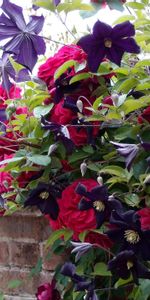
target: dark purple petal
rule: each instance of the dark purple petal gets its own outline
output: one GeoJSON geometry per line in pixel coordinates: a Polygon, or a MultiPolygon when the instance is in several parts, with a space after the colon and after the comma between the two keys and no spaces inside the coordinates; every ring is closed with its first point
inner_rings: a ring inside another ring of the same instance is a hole
{"type": "Polygon", "coordinates": [[[3,23],[1,24],[6,25],[10,27],[14,27],[16,28],[17,31],[19,29],[15,26],[14,26],[14,22],[11,21],[13,20],[10,20],[3,12],[0,16],[0,23],[3,23]]]}
{"type": "Polygon", "coordinates": [[[82,210],[87,210],[91,208],[93,208],[93,204],[92,201],[87,201],[86,199],[82,198],[78,205],[79,210],[84,211],[82,210]]]}
{"type": "Polygon", "coordinates": [[[91,48],[91,50],[89,54],[87,59],[89,68],[92,73],[97,72],[98,69],[100,64],[104,58],[106,53],[105,48],[102,43],[101,46],[96,48],[96,47],[91,48]]]}
{"type": "Polygon", "coordinates": [[[105,219],[105,211],[98,212],[100,211],[95,210],[96,216],[96,220],[97,228],[100,228],[103,223],[104,223],[105,219]]]}
{"type": "Polygon", "coordinates": [[[3,0],[3,3],[1,7],[3,10],[17,26],[19,29],[24,30],[25,30],[26,25],[22,11],[22,8],[21,7],[16,5],[9,2],[9,0],[3,0]]]}
{"type": "Polygon", "coordinates": [[[14,53],[17,54],[19,53],[19,49],[23,41],[23,37],[21,34],[16,36],[7,43],[5,44],[4,48],[6,52],[14,53]]]}
{"type": "Polygon", "coordinates": [[[64,264],[60,271],[61,274],[66,276],[73,277],[75,274],[76,269],[75,265],[74,265],[71,263],[68,262],[64,264]]]}
{"type": "Polygon", "coordinates": [[[87,53],[91,52],[91,47],[94,48],[95,45],[96,48],[98,43],[97,44],[97,40],[96,42],[93,36],[89,34],[90,35],[87,35],[83,37],[78,41],[78,45],[87,53]],[[93,47],[93,43],[94,45],[93,47]]]}
{"type": "Polygon", "coordinates": [[[111,37],[112,31],[112,27],[109,25],[105,23],[101,22],[98,20],[95,24],[93,28],[93,34],[94,38],[98,39],[99,43],[102,39],[102,41],[106,38],[111,37]]]}
{"type": "MultiPolygon", "coordinates": [[[[5,122],[7,118],[6,117],[5,109],[0,109],[0,122],[5,122]]],[[[0,129],[0,131],[1,131],[1,130],[0,129]]]]}
{"type": "Polygon", "coordinates": [[[120,66],[121,64],[121,60],[124,53],[124,51],[118,47],[115,47],[115,45],[111,45],[113,46],[109,49],[107,47],[106,53],[106,57],[111,61],[120,66]]]}
{"type": "Polygon", "coordinates": [[[87,187],[86,189],[85,185],[79,183],[75,190],[76,193],[82,196],[83,196],[87,197],[87,187]]]}
{"type": "Polygon", "coordinates": [[[30,20],[26,27],[27,32],[31,32],[32,33],[34,32],[35,34],[39,34],[41,31],[43,27],[44,23],[44,16],[30,16],[30,20]]]}
{"type": "Polygon", "coordinates": [[[119,39],[114,42],[114,45],[118,47],[124,51],[131,53],[138,53],[136,54],[140,53],[140,48],[137,44],[133,38],[127,38],[125,39],[119,39]]]}
{"type": "Polygon", "coordinates": [[[135,35],[135,32],[134,25],[128,21],[125,21],[125,22],[118,24],[114,27],[113,26],[112,33],[112,39],[115,40],[113,39],[117,40],[119,38],[130,37],[135,35]]]}

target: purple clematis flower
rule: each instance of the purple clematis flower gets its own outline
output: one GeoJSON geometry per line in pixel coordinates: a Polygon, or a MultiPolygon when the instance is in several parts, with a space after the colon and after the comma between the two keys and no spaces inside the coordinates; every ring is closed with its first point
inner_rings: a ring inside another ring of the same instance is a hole
{"type": "Polygon", "coordinates": [[[113,229],[108,230],[106,233],[110,239],[111,239],[115,242],[120,246],[120,251],[127,250],[131,250],[136,254],[140,256],[145,260],[150,260],[150,230],[142,230],[141,226],[140,217],[135,211],[131,210],[124,213],[115,211],[112,211],[112,213],[110,219],[110,224],[116,225],[117,226],[113,229]]]}
{"type": "Polygon", "coordinates": [[[69,83],[72,77],[73,76],[68,76],[68,74],[62,74],[55,82],[55,88],[56,88],[54,97],[54,101],[56,104],[59,103],[66,94],[69,94],[75,91],[79,88],[80,84],[80,82],[77,82],[70,84],[69,83]]]}
{"type": "Polygon", "coordinates": [[[138,284],[138,278],[145,278],[150,279],[150,272],[137,258],[132,250],[126,250],[121,252],[111,260],[108,263],[108,270],[110,270],[114,276],[115,275],[123,279],[128,279],[132,274],[133,279],[136,284],[138,284]]]}
{"type": "Polygon", "coordinates": [[[37,56],[45,53],[45,43],[42,37],[38,36],[43,27],[44,20],[44,16],[31,16],[28,24],[26,24],[22,11],[21,7],[11,3],[9,0],[3,0],[3,4],[2,4],[1,8],[4,12],[0,17],[0,40],[11,38],[4,46],[4,51],[15,54],[17,58],[17,62],[25,66],[31,71],[33,68],[37,61],[37,56]]]}
{"type": "Polygon", "coordinates": [[[87,300],[98,300],[98,298],[94,290],[95,286],[94,287],[94,282],[85,278],[84,277],[77,274],[76,273],[76,268],[74,264],[67,262],[69,263],[65,263],[61,269],[61,271],[60,271],[62,275],[67,276],[71,278],[75,285],[75,291],[82,291],[86,290],[86,294],[84,299],[87,300]]]}
{"type": "Polygon", "coordinates": [[[71,252],[72,253],[76,253],[76,258],[75,258],[77,262],[80,258],[81,258],[81,256],[85,254],[87,251],[93,247],[93,245],[89,243],[85,242],[81,243],[82,242],[71,242],[71,243],[74,248],[71,252]]]}
{"type": "MultiPolygon", "coordinates": [[[[142,147],[145,151],[150,151],[150,143],[148,142],[143,141],[141,137],[139,136],[141,135],[137,135],[137,137],[139,140],[142,147]]],[[[150,158],[146,159],[149,160],[149,159],[150,158]]]]}
{"type": "Polygon", "coordinates": [[[93,33],[83,37],[79,40],[78,45],[88,54],[88,59],[87,57],[89,68],[92,72],[96,72],[100,64],[105,57],[116,64],[120,66],[122,57],[125,52],[134,53],[140,53],[140,49],[133,38],[131,37],[135,35],[135,30],[133,25],[128,21],[122,23],[117,25],[113,28],[109,25],[99,21],[97,21],[93,28],[93,33]]]}
{"type": "Polygon", "coordinates": [[[8,53],[4,53],[2,57],[1,59],[0,57],[0,72],[2,79],[2,85],[4,89],[5,89],[8,93],[12,85],[10,78],[14,80],[16,82],[21,82],[25,81],[30,80],[30,77],[27,69],[24,69],[20,70],[18,74],[16,75],[15,71],[9,60],[9,55],[8,53]]]}
{"type": "Polygon", "coordinates": [[[95,211],[96,218],[97,224],[97,228],[99,228],[103,223],[107,217],[109,215],[110,215],[112,209],[116,209],[117,210],[122,211],[122,206],[120,202],[114,198],[113,197],[109,197],[107,188],[105,185],[99,186],[94,187],[89,193],[86,188],[83,184],[78,184],[77,188],[76,189],[76,193],[84,197],[79,201],[79,209],[83,211],[83,210],[94,209],[95,211]]]}
{"type": "Polygon", "coordinates": [[[57,188],[51,185],[46,184],[41,182],[41,183],[38,184],[37,188],[33,189],[30,193],[28,197],[25,201],[24,203],[24,207],[31,206],[37,206],[43,214],[49,214],[52,219],[55,220],[57,219],[59,211],[59,207],[57,201],[55,200],[61,196],[61,191],[57,188]]]}
{"type": "Polygon", "coordinates": [[[132,163],[139,151],[139,146],[135,144],[128,144],[124,143],[110,142],[117,148],[117,152],[122,156],[125,157],[125,161],[126,167],[129,171],[130,170],[132,163]]]}
{"type": "Polygon", "coordinates": [[[62,125],[52,122],[47,121],[43,116],[41,119],[42,128],[48,130],[49,130],[54,133],[55,141],[61,141],[64,145],[68,153],[72,153],[72,152],[74,149],[74,144],[71,140],[70,137],[69,132],[66,126],[62,125]]]}

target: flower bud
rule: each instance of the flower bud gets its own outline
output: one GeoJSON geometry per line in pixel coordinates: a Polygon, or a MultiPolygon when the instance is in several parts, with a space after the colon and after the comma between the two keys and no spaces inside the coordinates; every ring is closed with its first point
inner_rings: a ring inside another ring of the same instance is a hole
{"type": "Polygon", "coordinates": [[[146,185],[150,185],[150,173],[145,179],[143,183],[146,185]]]}
{"type": "Polygon", "coordinates": [[[77,100],[77,101],[76,105],[79,110],[80,113],[82,113],[83,109],[83,102],[81,100],[77,100]]]}
{"type": "Polygon", "coordinates": [[[103,178],[100,176],[98,176],[97,179],[97,181],[100,186],[103,185],[103,178]]]}
{"type": "Polygon", "coordinates": [[[82,177],[85,175],[87,169],[87,165],[84,161],[82,164],[81,162],[80,169],[82,177]]]}
{"type": "Polygon", "coordinates": [[[119,95],[114,93],[114,94],[111,95],[111,96],[113,103],[114,106],[118,106],[119,95]]]}
{"type": "Polygon", "coordinates": [[[51,155],[57,148],[57,144],[53,144],[51,145],[50,146],[48,151],[48,155],[51,155]]]}

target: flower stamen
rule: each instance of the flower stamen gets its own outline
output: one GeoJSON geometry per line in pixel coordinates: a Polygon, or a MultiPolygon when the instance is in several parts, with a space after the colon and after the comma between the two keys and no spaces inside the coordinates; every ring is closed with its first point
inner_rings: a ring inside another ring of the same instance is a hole
{"type": "Polygon", "coordinates": [[[111,48],[112,46],[112,40],[110,39],[105,39],[104,42],[105,47],[107,48],[111,48]]]}
{"type": "Polygon", "coordinates": [[[127,269],[130,270],[133,266],[134,265],[133,262],[129,261],[127,261],[127,269]]]}
{"type": "Polygon", "coordinates": [[[39,196],[42,200],[47,200],[49,198],[49,194],[46,190],[45,192],[41,192],[39,196]]]}
{"type": "Polygon", "coordinates": [[[103,202],[99,200],[93,202],[93,207],[98,211],[104,211],[105,210],[105,206],[103,202]]]}
{"type": "Polygon", "coordinates": [[[139,242],[140,238],[139,234],[135,231],[133,230],[126,230],[124,234],[124,236],[127,242],[129,242],[131,244],[135,244],[139,242]]]}

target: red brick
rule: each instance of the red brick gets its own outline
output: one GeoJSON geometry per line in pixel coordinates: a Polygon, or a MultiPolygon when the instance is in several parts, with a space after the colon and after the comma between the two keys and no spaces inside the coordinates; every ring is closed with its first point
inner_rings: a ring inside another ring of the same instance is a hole
{"type": "Polygon", "coordinates": [[[45,244],[43,242],[41,245],[41,256],[43,259],[43,269],[46,270],[51,271],[55,270],[56,266],[59,264],[63,264],[65,260],[65,255],[56,255],[52,253],[51,252],[50,250],[46,250],[45,248],[45,244]]]}
{"type": "Polygon", "coordinates": [[[16,266],[31,267],[35,266],[37,262],[40,255],[39,246],[38,244],[34,243],[26,243],[13,241],[11,242],[10,243],[11,262],[12,265],[16,266]]]}
{"type": "Polygon", "coordinates": [[[0,288],[3,293],[6,293],[12,295],[18,295],[23,294],[34,295],[36,291],[38,285],[39,277],[35,276],[35,277],[29,279],[29,271],[24,271],[20,269],[21,270],[13,269],[2,269],[1,267],[0,272],[0,288]],[[13,289],[8,288],[8,283],[13,280],[20,280],[22,281],[22,285],[13,289]]]}
{"type": "Polygon", "coordinates": [[[0,264],[3,265],[8,265],[9,263],[9,252],[8,243],[6,242],[0,241],[0,264]]]}
{"type": "Polygon", "coordinates": [[[0,236],[3,237],[15,239],[19,238],[25,239],[25,238],[29,239],[33,239],[37,241],[45,240],[49,235],[50,233],[50,228],[47,220],[42,216],[34,216],[36,217],[25,215],[18,216],[13,215],[11,216],[0,217],[0,236]]]}

